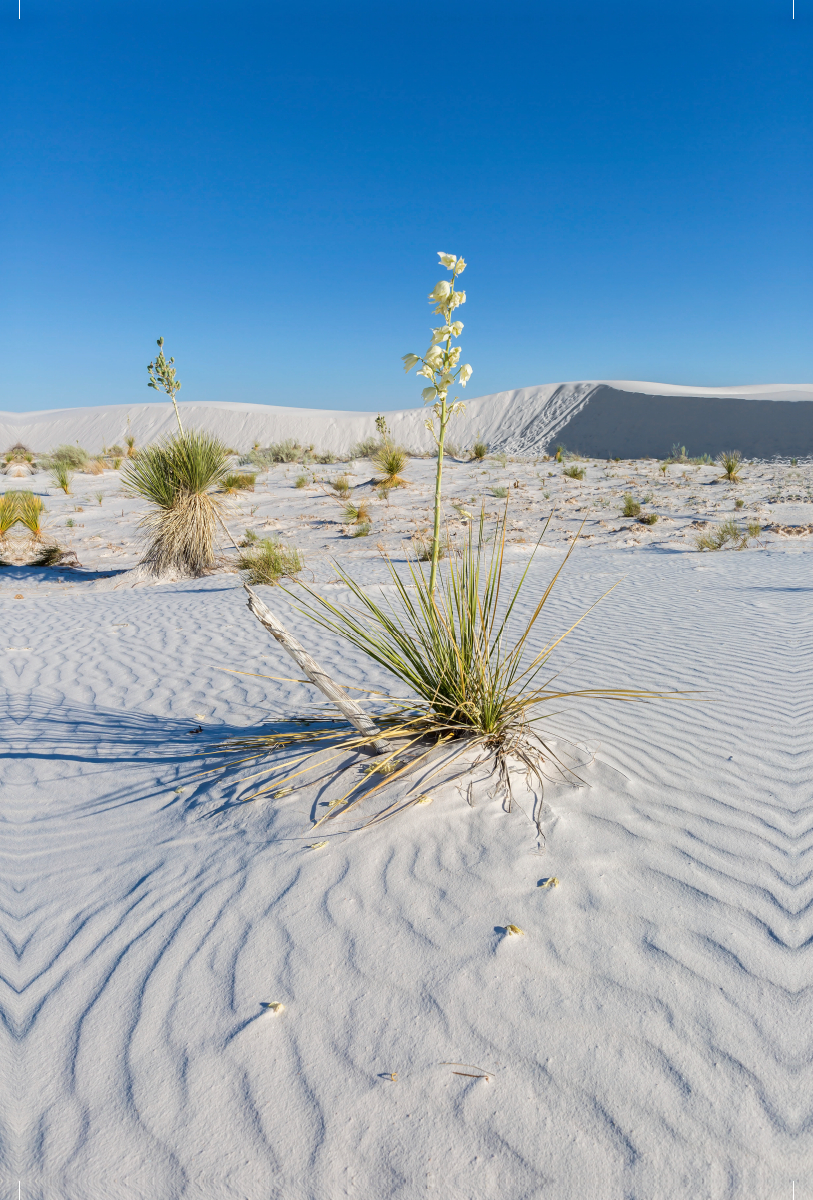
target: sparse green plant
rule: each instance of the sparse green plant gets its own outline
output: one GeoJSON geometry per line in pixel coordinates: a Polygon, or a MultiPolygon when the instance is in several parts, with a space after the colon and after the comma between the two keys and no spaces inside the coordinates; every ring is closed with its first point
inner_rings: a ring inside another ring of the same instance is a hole
{"type": "Polygon", "coordinates": [[[798,466],[798,461],[796,457],[792,458],[791,457],[790,464],[793,468],[798,466]]]}
{"type": "Polygon", "coordinates": [[[94,495],[97,502],[100,506],[103,504],[104,496],[104,492],[95,492],[94,495]]]}
{"type": "Polygon", "coordinates": [[[374,465],[382,476],[377,482],[391,488],[405,485],[407,481],[401,477],[401,473],[405,468],[408,458],[406,451],[386,440],[374,454],[372,460],[374,465]]]}
{"type": "Polygon", "coordinates": [[[735,549],[743,549],[747,543],[748,539],[733,519],[728,519],[715,528],[704,531],[696,537],[696,549],[701,550],[708,550],[715,551],[723,549],[727,545],[736,543],[735,549]]]}
{"type": "Polygon", "coordinates": [[[51,466],[62,464],[74,470],[81,470],[88,463],[90,456],[85,450],[78,445],[63,444],[56,447],[47,457],[51,466]]]}
{"type": "Polygon", "coordinates": [[[629,494],[625,494],[623,501],[622,515],[626,517],[634,518],[639,516],[641,509],[640,503],[629,494]]]}
{"type": "Polygon", "coordinates": [[[351,459],[362,459],[366,458],[371,459],[376,453],[381,445],[380,439],[373,437],[369,437],[356,443],[352,448],[350,452],[351,459]]]}
{"type": "Polygon", "coordinates": [[[740,482],[739,468],[741,463],[742,456],[740,451],[722,451],[717,457],[717,463],[722,469],[724,473],[722,477],[733,483],[740,482]]]}
{"type": "Polygon", "coordinates": [[[737,498],[734,503],[736,509],[741,509],[744,507],[745,501],[741,498],[737,498]]]}
{"type": "Polygon", "coordinates": [[[658,515],[654,513],[647,513],[645,514],[641,514],[638,519],[639,523],[650,526],[654,525],[658,519],[658,515]]]}
{"type": "Polygon", "coordinates": [[[73,518],[68,518],[66,521],[66,528],[74,528],[76,524],[73,518]]]}
{"type": "Polygon", "coordinates": [[[71,485],[73,477],[73,473],[66,462],[58,460],[55,461],[51,470],[51,480],[53,485],[63,491],[65,495],[71,495],[71,485]]]}
{"type": "Polygon", "coordinates": [[[665,478],[670,464],[669,460],[665,460],[659,465],[659,469],[662,473],[665,478]]]}
{"type": "Polygon", "coordinates": [[[367,502],[362,500],[358,504],[348,503],[344,509],[343,522],[346,525],[372,524],[371,514],[367,502]]]}
{"type": "Polygon", "coordinates": [[[375,421],[376,428],[382,440],[389,440],[390,436],[390,430],[385,417],[380,414],[378,414],[375,421]]]}
{"type": "Polygon", "coordinates": [[[138,452],[124,470],[122,481],[127,492],[148,501],[153,507],[139,525],[147,537],[147,547],[141,562],[155,575],[170,571],[193,576],[199,575],[214,566],[215,524],[222,521],[220,501],[216,493],[228,471],[228,456],[222,442],[206,432],[189,431],[171,437],[138,452]]]}
{"type": "Polygon", "coordinates": [[[247,528],[245,531],[244,536],[239,545],[241,547],[248,547],[256,544],[259,540],[257,533],[253,530],[247,528]]]}
{"type": "Polygon", "coordinates": [[[251,584],[276,585],[282,577],[294,577],[302,571],[303,565],[301,554],[297,548],[272,539],[257,540],[256,535],[250,540],[248,529],[245,536],[254,544],[238,559],[238,568],[246,573],[247,581],[251,584]]]}
{"type": "Polygon", "coordinates": [[[493,486],[491,489],[491,494],[496,498],[504,499],[508,497],[509,493],[509,489],[505,486],[493,486]]]}
{"type": "Polygon", "coordinates": [[[176,377],[176,369],[174,365],[174,358],[166,359],[163,350],[164,341],[163,337],[158,337],[157,342],[159,353],[154,361],[148,364],[149,381],[147,385],[155,390],[163,390],[170,398],[173,404],[180,434],[184,436],[176,396],[182,385],[176,377]]]}
{"type": "Polygon", "coordinates": [[[369,535],[371,531],[371,524],[368,522],[364,522],[354,525],[351,536],[355,538],[358,537],[365,537],[369,535]]]}
{"type": "Polygon", "coordinates": [[[564,468],[562,472],[563,476],[580,481],[585,478],[586,468],[575,465],[571,465],[564,468]]]}
{"type": "Polygon", "coordinates": [[[329,450],[315,455],[315,460],[318,464],[325,465],[334,463],[338,461],[338,456],[329,450]]]}
{"type": "Polygon", "coordinates": [[[136,452],[135,445],[135,435],[129,434],[125,436],[125,441],[127,448],[126,456],[129,458],[134,456],[136,452]]]}
{"type": "Polygon", "coordinates": [[[249,491],[254,491],[256,480],[256,474],[245,472],[230,472],[224,476],[222,484],[223,491],[232,494],[242,490],[249,491]]]}
{"type": "Polygon", "coordinates": [[[311,481],[309,476],[306,474],[299,474],[294,481],[294,487],[298,489],[302,489],[308,486],[311,481]]]}
{"type": "Polygon", "coordinates": [[[474,443],[471,450],[471,457],[476,461],[482,461],[488,455],[489,449],[488,444],[480,438],[478,437],[474,443]]]}
{"type": "Polygon", "coordinates": [[[330,485],[334,491],[341,499],[345,499],[349,495],[352,490],[349,480],[346,474],[341,474],[332,481],[330,485]]]}
{"type": "Polygon", "coordinates": [[[112,459],[112,466],[114,470],[120,470],[122,462],[122,457],[117,456],[112,459]]]}

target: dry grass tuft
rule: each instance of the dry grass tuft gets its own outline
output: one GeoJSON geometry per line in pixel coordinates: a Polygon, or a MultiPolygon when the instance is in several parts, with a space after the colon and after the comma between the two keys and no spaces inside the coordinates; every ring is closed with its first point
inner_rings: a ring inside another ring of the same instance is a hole
{"type": "Polygon", "coordinates": [[[343,523],[346,525],[360,525],[365,524],[369,526],[372,522],[372,518],[369,506],[366,501],[362,500],[358,504],[348,503],[346,504],[343,515],[343,523]]]}
{"type": "Polygon", "coordinates": [[[254,491],[256,480],[256,473],[246,472],[229,472],[224,478],[222,482],[222,490],[230,495],[242,490],[249,491],[254,491]]]}

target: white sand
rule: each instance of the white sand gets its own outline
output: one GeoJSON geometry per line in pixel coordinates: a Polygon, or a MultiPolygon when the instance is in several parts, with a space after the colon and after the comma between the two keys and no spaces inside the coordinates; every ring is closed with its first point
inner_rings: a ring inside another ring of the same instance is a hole
{"type": "MultiPolygon", "coordinates": [[[[573,619],[618,578],[623,582],[557,653],[563,685],[703,688],[702,701],[570,705],[549,723],[560,750],[572,740],[585,787],[548,786],[544,847],[521,810],[507,816],[479,783],[473,809],[456,786],[383,827],[331,837],[327,849],[307,850],[321,795],[310,793],[238,807],[234,775],[198,780],[202,753],[223,737],[299,711],[314,695],[308,686],[226,673],[224,667],[288,678],[297,671],[247,611],[238,576],[227,572],[184,584],[118,589],[126,574],[95,580],[92,571],[133,565],[138,506],[120,497],[118,475],[76,476],[76,497],[48,496],[50,529],[74,544],[88,574],[8,569],[0,573],[7,707],[3,730],[0,1151],[7,1194],[40,1198],[197,1197],[519,1200],[540,1197],[780,1197],[811,1192],[808,877],[804,675],[809,603],[809,538],[765,531],[745,552],[693,553],[694,521],[734,516],[787,526],[811,523],[811,468],[748,466],[740,489],[713,482],[716,470],[672,467],[665,483],[652,464],[589,465],[586,483],[570,483],[547,463],[451,467],[447,491],[472,504],[489,484],[512,483],[509,568],[515,577],[554,500],[564,513],[529,576],[523,612],[536,600],[583,516],[592,535],[570,558],[543,633],[573,619]],[[618,499],[650,490],[661,521],[650,529],[619,518],[618,499]],[[260,1007],[273,1000],[286,1006],[277,1017],[260,1007]],[[520,925],[526,936],[505,938],[507,923],[520,925]]],[[[329,553],[370,586],[386,577],[374,542],[392,551],[428,521],[431,461],[410,463],[411,488],[375,505],[371,538],[342,537],[336,504],[320,491],[293,489],[294,469],[276,468],[255,494],[236,501],[229,525],[292,535],[317,581],[338,599],[329,553]]],[[[351,686],[386,682],[382,675],[292,611],[278,588],[262,593],[331,671],[351,686]]],[[[44,491],[44,477],[6,482],[44,491]]]]}

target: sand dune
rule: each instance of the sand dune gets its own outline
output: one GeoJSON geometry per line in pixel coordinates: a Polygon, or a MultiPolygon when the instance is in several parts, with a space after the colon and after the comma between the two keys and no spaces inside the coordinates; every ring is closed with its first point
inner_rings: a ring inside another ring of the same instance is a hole
{"type": "MultiPolygon", "coordinates": [[[[510,453],[543,454],[558,441],[586,455],[598,457],[666,456],[675,442],[685,445],[692,456],[737,447],[746,457],[805,456],[813,452],[813,385],[771,385],[708,389],[629,381],[583,381],[517,389],[468,400],[466,413],[453,424],[450,437],[468,447],[479,434],[495,449],[510,453]]],[[[253,404],[181,403],[186,424],[215,432],[238,451],[291,437],[318,449],[346,453],[355,442],[375,434],[375,414],[289,408],[253,404]]],[[[129,431],[140,446],[173,430],[175,417],[167,402],[0,414],[0,442],[10,445],[18,441],[40,452],[64,442],[78,442],[91,452],[121,442],[129,431]]],[[[395,438],[415,450],[431,448],[423,409],[415,408],[386,414],[395,438]]]]}
{"type": "MultiPolygon", "coordinates": [[[[556,603],[556,623],[573,616],[623,573],[627,578],[559,656],[567,683],[699,687],[713,703],[661,702],[637,708],[582,705],[556,717],[551,733],[576,738],[585,788],[549,787],[544,848],[521,811],[506,816],[478,784],[473,810],[456,787],[399,821],[308,851],[311,795],[230,808],[240,791],[223,778],[201,779],[194,749],[308,702],[306,686],[225,674],[224,666],[287,678],[291,666],[248,614],[237,579],[226,577],[122,594],[2,602],[5,633],[2,783],[2,1162],[5,1176],[34,1197],[359,1197],[528,1200],[549,1195],[754,1197],[812,1183],[809,905],[810,806],[802,784],[810,770],[805,677],[810,626],[806,557],[787,553],[709,557],[595,552],[571,562],[556,603]],[[286,1005],[278,1018],[260,1007],[273,999],[286,1005]],[[526,935],[508,940],[500,932],[511,921],[526,935]],[[555,873],[559,888],[537,887],[555,873]]],[[[370,684],[369,670],[323,633],[318,653],[347,683],[370,684]]],[[[306,641],[315,635],[276,593],[269,597],[306,641]]],[[[548,560],[534,570],[528,602],[550,574],[548,560]]],[[[363,577],[372,584],[382,569],[368,558],[363,577]]]]}

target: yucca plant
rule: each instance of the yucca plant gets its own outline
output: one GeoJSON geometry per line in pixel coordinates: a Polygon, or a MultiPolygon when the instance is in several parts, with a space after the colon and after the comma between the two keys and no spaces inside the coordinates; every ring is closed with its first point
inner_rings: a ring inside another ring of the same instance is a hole
{"type": "Polygon", "coordinates": [[[487,456],[489,449],[488,444],[479,438],[474,443],[471,450],[471,457],[477,461],[482,461],[487,456]]]}
{"type": "MultiPolygon", "coordinates": [[[[346,813],[367,798],[412,774],[441,745],[449,748],[436,772],[448,783],[450,769],[465,756],[460,772],[468,772],[479,762],[490,761],[495,789],[510,810],[512,799],[511,760],[524,770],[529,787],[539,787],[536,822],[541,816],[541,791],[548,766],[567,776],[568,770],[544,739],[539,727],[565,697],[601,697],[633,702],[651,694],[628,689],[582,689],[564,692],[547,671],[552,652],[588,613],[536,650],[531,650],[531,638],[572,548],[511,642],[510,623],[531,563],[530,559],[517,583],[505,598],[502,593],[507,509],[493,537],[488,536],[482,511],[476,533],[472,522],[465,550],[438,574],[436,589],[431,588],[431,570],[410,559],[403,575],[387,560],[394,599],[381,600],[337,566],[337,574],[352,595],[353,607],[339,607],[304,583],[292,597],[300,600],[300,610],[329,632],[343,637],[407,688],[410,698],[387,702],[370,692],[381,708],[374,716],[380,733],[367,736],[329,722],[299,731],[255,735],[225,744],[222,752],[242,755],[234,765],[247,763],[293,746],[304,750],[279,766],[273,760],[253,771],[247,779],[260,784],[246,799],[289,792],[293,786],[306,786],[324,763],[325,750],[338,757],[383,740],[392,747],[340,798],[333,801],[317,825],[346,813]]],[[[426,798],[427,776],[378,812],[373,821],[426,798]]]]}
{"type": "Polygon", "coordinates": [[[67,495],[71,495],[71,485],[73,477],[73,473],[66,462],[58,460],[55,461],[51,470],[51,481],[54,486],[60,489],[67,495]]]}
{"type": "Polygon", "coordinates": [[[742,456],[740,451],[722,451],[717,457],[716,461],[724,472],[722,477],[733,483],[740,482],[739,468],[742,460],[742,456]]]}
{"type": "Polygon", "coordinates": [[[255,584],[276,585],[282,577],[295,577],[303,568],[301,553],[293,546],[287,546],[277,540],[267,539],[257,542],[255,537],[255,541],[238,560],[238,568],[246,573],[247,582],[255,584]]]}
{"type": "Polygon", "coordinates": [[[401,473],[405,468],[409,457],[406,451],[386,440],[372,457],[373,464],[382,475],[377,484],[392,488],[405,485],[407,481],[401,477],[401,473]]]}
{"type": "Polygon", "coordinates": [[[581,481],[584,479],[586,471],[585,467],[580,467],[576,465],[571,465],[564,468],[562,474],[566,477],[581,481]]]}
{"type": "Polygon", "coordinates": [[[215,437],[205,432],[187,431],[172,436],[159,443],[138,451],[128,462],[122,474],[122,482],[127,492],[149,502],[153,508],[139,524],[147,539],[147,548],[141,562],[153,574],[160,575],[170,571],[184,575],[199,576],[213,566],[215,557],[215,528],[218,521],[222,522],[220,499],[216,494],[228,471],[228,454],[223,444],[215,437]]]}
{"type": "Polygon", "coordinates": [[[16,518],[27,528],[34,538],[39,539],[42,535],[42,515],[44,511],[44,505],[42,499],[29,491],[18,491],[16,495],[16,518]]]}
{"type": "Polygon", "coordinates": [[[343,514],[344,524],[349,525],[358,525],[365,524],[370,525],[372,520],[370,510],[367,502],[362,500],[357,504],[347,503],[343,514]]]}
{"type": "Polygon", "coordinates": [[[19,519],[17,498],[18,492],[13,491],[3,494],[0,498],[0,537],[4,537],[19,519]]]}
{"type": "Polygon", "coordinates": [[[749,534],[743,532],[733,519],[727,519],[719,525],[698,535],[696,539],[696,549],[701,550],[709,550],[714,551],[723,549],[727,545],[735,544],[734,549],[744,549],[747,545],[749,538],[749,534]]]}

